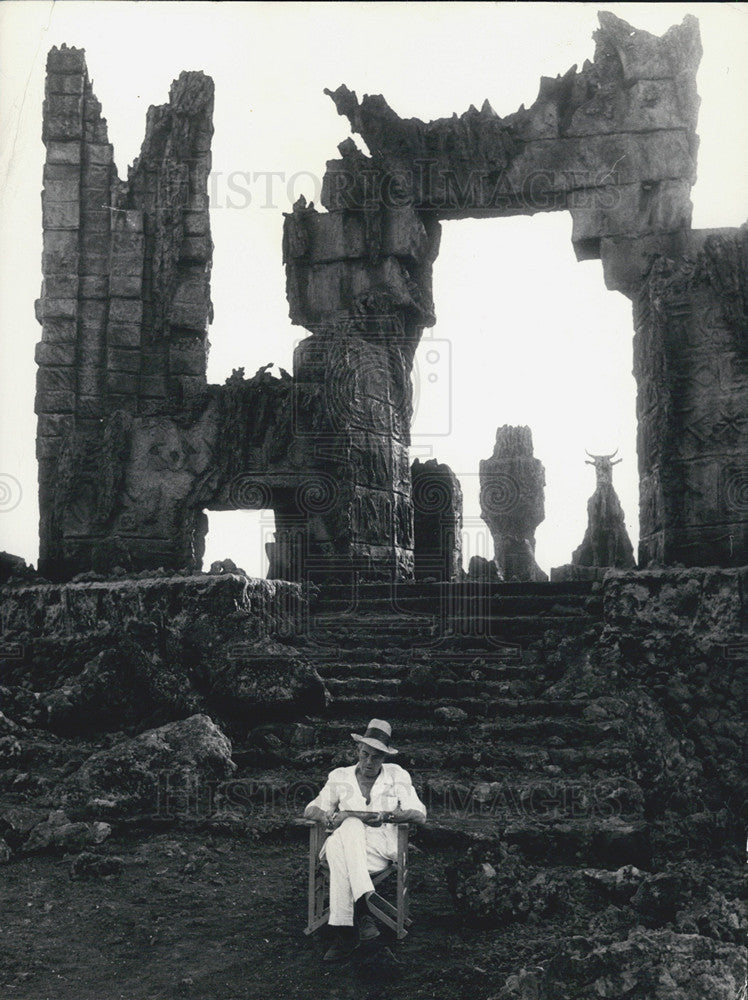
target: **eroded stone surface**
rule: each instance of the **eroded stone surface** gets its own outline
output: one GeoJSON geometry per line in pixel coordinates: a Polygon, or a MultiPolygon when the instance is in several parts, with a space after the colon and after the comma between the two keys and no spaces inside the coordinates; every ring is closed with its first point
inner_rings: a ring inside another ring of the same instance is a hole
{"type": "Polygon", "coordinates": [[[497,429],[493,455],[479,465],[481,516],[493,534],[495,555],[494,559],[501,577],[508,581],[544,581],[549,578],[537,565],[534,558],[535,542],[535,530],[545,517],[544,499],[545,471],[541,462],[533,454],[532,433],[529,427],[513,427],[506,425],[497,429]]]}

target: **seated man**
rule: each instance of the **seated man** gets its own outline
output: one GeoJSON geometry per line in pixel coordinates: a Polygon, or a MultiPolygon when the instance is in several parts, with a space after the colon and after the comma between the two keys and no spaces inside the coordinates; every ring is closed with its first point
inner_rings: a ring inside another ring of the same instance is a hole
{"type": "Polygon", "coordinates": [[[356,948],[359,942],[373,939],[380,934],[367,910],[367,899],[375,892],[369,873],[380,871],[397,858],[397,827],[393,824],[399,821],[426,822],[426,810],[415,791],[409,773],[395,763],[385,763],[385,757],[399,753],[390,745],[391,726],[383,720],[371,719],[364,735],[351,734],[358,745],[358,764],[332,770],[322,791],[305,809],[304,816],[331,825],[334,831],[322,847],[320,858],[326,858],[330,871],[330,907],[329,924],[337,929],[335,941],[324,957],[325,962],[344,958],[356,948]]]}

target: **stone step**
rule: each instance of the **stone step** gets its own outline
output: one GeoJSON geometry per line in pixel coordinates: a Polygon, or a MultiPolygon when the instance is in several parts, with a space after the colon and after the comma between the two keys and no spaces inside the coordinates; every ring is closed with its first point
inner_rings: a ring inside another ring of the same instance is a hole
{"type": "Polygon", "coordinates": [[[311,615],[313,624],[331,613],[358,615],[394,614],[415,617],[422,615],[432,616],[436,619],[447,621],[456,615],[469,618],[491,616],[500,617],[516,615],[588,615],[601,617],[603,609],[602,597],[585,594],[546,594],[510,596],[497,594],[471,596],[462,594],[412,595],[398,593],[377,597],[365,597],[355,594],[313,602],[311,615]]]}
{"type": "Polygon", "coordinates": [[[627,863],[646,870],[652,861],[647,823],[639,817],[583,818],[578,819],[541,822],[531,820],[471,817],[444,816],[434,813],[426,825],[412,833],[413,842],[428,848],[469,847],[477,843],[488,844],[499,841],[519,848],[528,860],[541,863],[546,867],[569,864],[574,866],[619,868],[627,863]]]}
{"type": "Polygon", "coordinates": [[[324,682],[334,699],[359,696],[366,697],[377,695],[396,697],[426,697],[460,707],[463,699],[474,701],[490,698],[493,703],[515,692],[530,696],[532,692],[532,684],[509,680],[502,681],[437,679],[430,687],[417,691],[413,685],[409,686],[407,679],[374,677],[361,677],[357,675],[350,675],[344,678],[327,677],[324,682]]]}
{"type": "Polygon", "coordinates": [[[500,717],[522,715],[540,723],[560,715],[578,717],[583,713],[584,702],[537,702],[533,699],[489,699],[479,696],[454,698],[446,695],[432,694],[426,697],[402,696],[372,693],[364,695],[355,694],[335,695],[327,709],[327,717],[342,718],[360,716],[365,713],[369,718],[375,716],[388,719],[421,718],[432,716],[435,709],[443,707],[458,707],[475,718],[493,719],[500,717]]]}
{"type": "MultiPolygon", "coordinates": [[[[359,662],[352,659],[344,660],[313,659],[318,673],[324,678],[343,680],[349,677],[362,678],[405,679],[414,666],[414,662],[408,662],[404,657],[395,662],[359,662]]],[[[455,670],[451,670],[444,664],[440,663],[436,665],[437,677],[446,672],[455,674],[454,678],[443,678],[461,680],[474,672],[478,673],[486,682],[518,680],[533,682],[544,678],[543,665],[536,663],[510,662],[493,662],[483,657],[479,663],[466,664],[461,662],[457,664],[455,670]]]]}
{"type": "MultiPolygon", "coordinates": [[[[543,744],[547,741],[555,741],[554,746],[576,746],[607,738],[613,739],[625,735],[625,725],[622,720],[592,721],[579,718],[559,717],[519,717],[497,720],[489,705],[462,701],[463,710],[471,709],[467,719],[452,726],[452,733],[459,732],[467,740],[473,739],[479,740],[490,739],[490,735],[483,731],[482,723],[491,719],[498,739],[512,739],[523,744],[543,744]]],[[[406,707],[404,717],[400,719],[392,704],[401,705],[405,699],[377,698],[338,699],[328,710],[327,722],[357,718],[358,722],[344,721],[346,731],[365,732],[366,720],[374,717],[389,718],[397,732],[401,743],[405,742],[404,723],[411,720],[434,720],[434,710],[444,705],[444,701],[416,702],[406,707]],[[361,721],[362,712],[366,712],[366,719],[361,721]]]]}
{"type": "Polygon", "coordinates": [[[493,583],[479,582],[441,583],[418,581],[398,582],[327,584],[315,585],[309,596],[311,603],[323,603],[332,599],[350,599],[358,601],[393,597],[398,599],[426,597],[439,600],[443,594],[447,594],[462,598],[470,597],[549,596],[589,595],[601,593],[601,586],[585,581],[576,581],[533,583],[493,583]]]}
{"type": "Polygon", "coordinates": [[[458,620],[446,628],[430,619],[402,616],[333,616],[318,621],[314,633],[315,641],[343,647],[368,648],[378,650],[390,648],[427,650],[432,646],[436,653],[453,649],[459,651],[475,648],[477,656],[495,639],[515,643],[529,642],[540,638],[548,631],[561,632],[566,636],[583,632],[597,622],[590,616],[523,616],[491,617],[479,620],[480,629],[472,629],[469,619],[458,620]]]}
{"type": "Polygon", "coordinates": [[[432,663],[436,666],[464,669],[481,660],[494,665],[520,665],[527,660],[537,659],[538,653],[534,647],[542,636],[522,636],[515,642],[503,641],[488,636],[480,640],[474,637],[454,639],[419,637],[410,642],[405,641],[395,644],[384,641],[381,636],[354,637],[344,642],[334,641],[333,636],[325,640],[317,634],[312,641],[295,640],[294,646],[301,651],[304,657],[318,664],[346,661],[351,664],[399,664],[432,663]]]}
{"type": "MultiPolygon", "coordinates": [[[[623,774],[631,770],[633,762],[629,749],[623,745],[606,743],[589,747],[567,747],[547,748],[504,743],[484,743],[479,745],[439,740],[437,747],[432,742],[420,744],[409,743],[402,745],[396,761],[407,770],[420,775],[453,772],[458,773],[464,778],[464,771],[482,780],[492,780],[498,775],[545,777],[560,774],[571,776],[583,774],[596,776],[616,772],[623,774]]],[[[284,753],[284,759],[295,767],[311,767],[326,773],[336,767],[348,765],[354,761],[354,751],[351,745],[337,744],[313,747],[284,753]]],[[[261,753],[236,757],[256,766],[268,762],[261,753]]]]}
{"type": "MultiPolygon", "coordinates": [[[[458,740],[464,743],[491,744],[503,746],[520,742],[524,746],[533,745],[552,751],[582,746],[592,748],[613,742],[622,743],[627,733],[625,722],[618,718],[592,720],[571,718],[485,720],[475,719],[452,725],[430,714],[418,717],[393,718],[393,741],[397,747],[432,745],[458,740]]],[[[351,712],[343,721],[339,718],[308,718],[306,726],[312,733],[317,732],[321,741],[330,746],[347,746],[351,732],[364,733],[368,720],[373,717],[368,700],[364,711],[351,712]]]]}

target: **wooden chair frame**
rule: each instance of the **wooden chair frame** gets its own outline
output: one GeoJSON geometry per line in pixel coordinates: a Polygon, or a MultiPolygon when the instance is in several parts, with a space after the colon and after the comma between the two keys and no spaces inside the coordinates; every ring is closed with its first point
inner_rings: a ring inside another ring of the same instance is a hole
{"type": "MultiPolygon", "coordinates": [[[[395,932],[399,941],[407,935],[407,928],[413,923],[409,916],[408,858],[409,823],[402,822],[397,824],[397,858],[382,870],[371,874],[372,882],[375,887],[392,875],[396,874],[396,907],[376,893],[369,899],[369,910],[383,923],[395,932]]],[[[328,922],[330,906],[326,903],[329,891],[329,870],[319,855],[323,844],[331,831],[321,823],[313,820],[304,819],[299,822],[309,828],[308,913],[307,925],[304,932],[307,936],[328,922]]]]}

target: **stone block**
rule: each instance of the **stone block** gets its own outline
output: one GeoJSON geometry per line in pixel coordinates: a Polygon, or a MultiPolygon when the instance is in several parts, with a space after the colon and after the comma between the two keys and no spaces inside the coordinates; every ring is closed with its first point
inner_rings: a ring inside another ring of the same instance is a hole
{"type": "Polygon", "coordinates": [[[107,341],[111,346],[119,348],[139,348],[141,343],[141,329],[139,324],[116,322],[110,322],[107,327],[107,341]]]}
{"type": "Polygon", "coordinates": [[[79,288],[80,283],[77,274],[53,274],[44,278],[43,283],[42,294],[43,298],[54,299],[71,299],[75,300],[78,296],[79,288]]]}
{"type": "Polygon", "coordinates": [[[140,300],[142,292],[142,273],[133,274],[121,273],[118,270],[111,273],[109,282],[110,294],[115,297],[126,299],[131,298],[140,300]]]}
{"type": "Polygon", "coordinates": [[[44,319],[51,318],[65,318],[72,319],[77,317],[78,304],[77,300],[73,298],[57,298],[45,297],[42,301],[42,314],[44,319]]]}
{"type": "Polygon", "coordinates": [[[79,261],[79,273],[87,275],[108,275],[109,271],[109,254],[106,252],[100,252],[93,249],[89,249],[86,242],[81,251],[79,261]]]}
{"type": "Polygon", "coordinates": [[[193,150],[197,153],[210,153],[212,136],[212,132],[202,129],[193,136],[193,150]]]}
{"type": "MultiPolygon", "coordinates": [[[[138,401],[137,396],[130,394],[119,394],[115,392],[111,392],[107,394],[106,403],[106,410],[111,413],[116,410],[121,410],[126,412],[135,413],[138,411],[138,401]]],[[[116,376],[121,379],[132,378],[129,376],[116,376]]]]}
{"type": "Polygon", "coordinates": [[[103,368],[86,363],[81,365],[78,370],[77,390],[79,395],[94,397],[101,394],[103,383],[103,376],[104,372],[103,368]]]}
{"type": "Polygon", "coordinates": [[[78,344],[80,363],[86,365],[97,367],[103,367],[104,363],[104,352],[103,331],[98,328],[91,328],[86,325],[82,325],[79,332],[78,344]]]}
{"type": "Polygon", "coordinates": [[[98,165],[105,166],[113,162],[113,146],[109,143],[86,143],[83,145],[84,157],[84,163],[92,165],[98,165]]]}
{"type": "Polygon", "coordinates": [[[49,141],[45,143],[47,164],[80,164],[81,160],[81,146],[80,142],[71,142],[49,141]]]}
{"type": "Polygon", "coordinates": [[[430,246],[425,228],[411,206],[400,208],[392,208],[386,211],[383,222],[383,250],[385,254],[409,258],[418,261],[423,260],[429,252],[430,246]]]}
{"type": "Polygon", "coordinates": [[[108,212],[110,211],[110,187],[106,184],[95,184],[89,183],[88,178],[84,178],[84,182],[81,193],[81,205],[82,211],[96,210],[97,211],[104,209],[108,212]]]}
{"type": "Polygon", "coordinates": [[[186,211],[183,216],[184,224],[184,231],[187,236],[198,236],[207,235],[210,229],[209,218],[206,211],[186,211]]]}
{"type": "Polygon", "coordinates": [[[598,239],[611,236],[660,234],[690,227],[692,207],[690,199],[690,183],[686,180],[664,180],[647,184],[635,184],[618,187],[607,187],[575,192],[571,195],[569,205],[573,221],[572,240],[575,244],[591,238],[598,239]]]}
{"type": "Polygon", "coordinates": [[[147,398],[158,398],[167,396],[167,382],[165,376],[148,375],[146,376],[141,376],[139,386],[139,396],[147,398]]]}
{"type": "Polygon", "coordinates": [[[144,268],[144,260],[142,252],[122,253],[112,253],[110,267],[111,273],[134,275],[142,276],[144,268]]]}
{"type": "Polygon", "coordinates": [[[207,212],[210,206],[209,202],[209,198],[208,194],[191,192],[188,200],[187,207],[190,212],[207,212]]]}
{"type": "Polygon", "coordinates": [[[56,202],[43,198],[43,203],[42,215],[44,228],[54,230],[75,230],[79,228],[80,222],[80,207],[79,202],[56,202]]]}
{"type": "Polygon", "coordinates": [[[110,229],[110,212],[108,208],[99,206],[98,208],[81,209],[81,227],[86,241],[94,235],[108,236],[110,229]]]}
{"type": "Polygon", "coordinates": [[[207,362],[207,354],[205,346],[201,341],[183,338],[169,344],[169,375],[205,376],[207,362]]]}
{"type": "Polygon", "coordinates": [[[75,393],[71,391],[38,391],[36,396],[35,409],[36,414],[47,413],[73,413],[75,410],[75,393]]]}
{"type": "MultiPolygon", "coordinates": [[[[85,168],[85,185],[102,189],[111,190],[112,181],[116,178],[116,170],[112,164],[104,165],[97,165],[87,164],[85,168]]],[[[122,213],[115,213],[119,215],[122,213]]]]}
{"type": "Polygon", "coordinates": [[[109,372],[115,371],[131,373],[140,371],[140,364],[141,360],[139,351],[135,349],[118,348],[110,347],[107,350],[107,368],[109,372]]]}
{"type": "Polygon", "coordinates": [[[103,329],[107,316],[107,303],[99,300],[85,300],[80,302],[79,307],[79,315],[82,321],[88,325],[99,329],[103,329]]]}
{"type": "Polygon", "coordinates": [[[42,341],[52,344],[74,344],[76,340],[77,330],[77,324],[75,319],[57,318],[45,317],[42,330],[42,341]]]}
{"type": "MultiPolygon", "coordinates": [[[[304,217],[310,238],[310,242],[307,256],[310,263],[320,263],[360,257],[366,253],[363,213],[343,211],[324,214],[310,213],[304,217]]],[[[289,224],[293,224],[293,220],[289,220],[289,224]]]]}
{"type": "Polygon", "coordinates": [[[46,67],[48,73],[65,74],[77,74],[82,77],[87,76],[85,60],[85,53],[83,49],[69,48],[64,46],[60,48],[54,47],[48,54],[46,67]]]}
{"type": "Polygon", "coordinates": [[[75,371],[71,367],[59,368],[40,367],[37,371],[36,384],[38,393],[53,393],[71,391],[75,389],[76,384],[75,371]]]}
{"type": "Polygon", "coordinates": [[[141,262],[144,249],[144,236],[136,230],[126,228],[122,213],[115,212],[116,219],[111,238],[111,244],[112,256],[123,256],[140,255],[141,262]]]}
{"type": "Polygon", "coordinates": [[[76,164],[62,163],[52,163],[46,162],[43,168],[43,180],[45,187],[51,182],[62,181],[69,182],[75,186],[76,198],[78,195],[81,175],[80,166],[76,164]]]}
{"type": "Polygon", "coordinates": [[[76,359],[76,348],[74,343],[64,344],[54,344],[43,341],[36,344],[35,351],[35,360],[37,364],[41,366],[64,367],[74,366],[76,359]]]}
{"type": "Polygon", "coordinates": [[[208,314],[210,306],[208,277],[202,268],[197,268],[183,279],[177,288],[170,311],[170,323],[174,326],[203,333],[207,327],[208,314]]]}
{"type": "Polygon", "coordinates": [[[83,126],[83,138],[84,142],[104,144],[108,144],[108,132],[106,123],[100,120],[98,121],[84,121],[83,126]]]}
{"type": "Polygon", "coordinates": [[[181,399],[186,402],[195,397],[201,395],[205,388],[206,384],[206,380],[205,376],[182,375],[178,376],[170,377],[168,381],[169,390],[177,399],[181,399]]]}
{"type": "Polygon", "coordinates": [[[81,298],[88,299],[107,299],[109,295],[109,279],[104,275],[90,275],[80,278],[80,292],[81,298]]]}
{"type": "Polygon", "coordinates": [[[54,437],[58,438],[64,434],[71,426],[72,419],[70,415],[66,414],[39,414],[37,421],[37,435],[40,437],[54,437]]]}
{"type": "Polygon", "coordinates": [[[58,94],[50,93],[44,102],[44,109],[46,114],[53,117],[70,118],[81,117],[83,112],[83,99],[82,94],[58,94]]]}
{"type": "MultiPolygon", "coordinates": [[[[143,212],[135,209],[117,209],[114,214],[112,229],[113,233],[126,237],[130,234],[143,234],[143,212]]],[[[122,249],[128,251],[134,248],[142,250],[143,245],[142,241],[130,241],[124,240],[114,240],[113,244],[118,251],[122,249]]]]}
{"type": "Polygon", "coordinates": [[[100,419],[104,413],[103,404],[100,396],[79,396],[77,403],[77,417],[81,419],[100,419]]]}
{"type": "Polygon", "coordinates": [[[138,379],[136,374],[108,371],[106,377],[106,390],[111,402],[111,395],[121,395],[127,397],[133,397],[137,394],[138,384],[138,379]]]}
{"type": "Polygon", "coordinates": [[[143,310],[143,304],[139,299],[111,298],[109,304],[109,321],[116,322],[139,324],[142,322],[143,310]]]}
{"type": "Polygon", "coordinates": [[[74,202],[79,200],[80,178],[79,174],[76,169],[72,176],[66,178],[54,179],[50,178],[44,180],[44,197],[50,202],[74,202]]]}
{"type": "Polygon", "coordinates": [[[74,140],[80,141],[83,136],[83,122],[80,114],[66,116],[60,115],[51,116],[45,106],[45,112],[43,122],[43,139],[47,144],[51,141],[68,142],[74,140]]]}
{"type": "Polygon", "coordinates": [[[207,261],[211,258],[213,247],[212,241],[209,236],[201,236],[197,237],[185,237],[182,241],[180,248],[180,258],[184,260],[197,261],[207,261]]]}
{"type": "Polygon", "coordinates": [[[68,74],[66,73],[47,73],[45,89],[47,95],[60,94],[83,94],[84,88],[84,76],[79,73],[68,74]]]}
{"type": "Polygon", "coordinates": [[[86,97],[84,108],[84,119],[88,122],[95,122],[100,119],[102,110],[101,102],[90,92],[86,95],[86,97]]]}
{"type": "Polygon", "coordinates": [[[140,396],[138,410],[144,416],[160,416],[170,414],[173,408],[169,399],[160,396],[148,397],[140,396]]]}
{"type": "Polygon", "coordinates": [[[36,459],[41,462],[49,460],[56,460],[59,454],[62,439],[58,437],[43,437],[37,436],[36,441],[36,459]]]}

